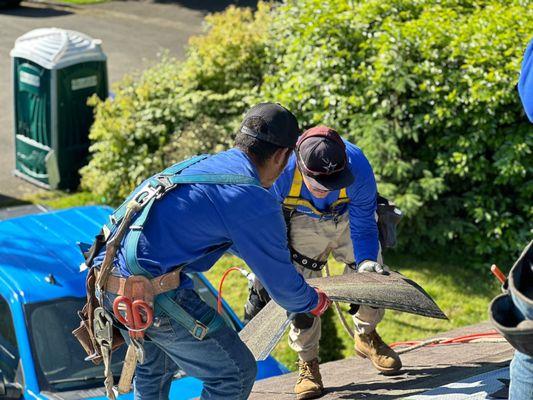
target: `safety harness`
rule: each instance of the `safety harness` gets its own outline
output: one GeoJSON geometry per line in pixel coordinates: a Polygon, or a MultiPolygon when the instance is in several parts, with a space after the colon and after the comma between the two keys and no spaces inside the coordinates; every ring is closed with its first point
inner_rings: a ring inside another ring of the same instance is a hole
{"type": "MultiPolygon", "coordinates": [[[[350,202],[346,188],[340,189],[338,199],[332,203],[327,211],[319,211],[309,200],[302,198],[301,194],[303,183],[302,175],[299,169],[295,168],[291,187],[288,195],[283,202],[283,211],[286,222],[289,241],[290,239],[291,219],[295,212],[299,212],[297,207],[302,207],[308,210],[306,213],[310,213],[315,215],[321,219],[338,221],[339,216],[346,210],[342,207],[350,202]]],[[[396,227],[403,215],[401,211],[392,203],[384,197],[378,194],[377,199],[377,208],[379,240],[383,248],[390,248],[395,246],[396,242],[396,227]]],[[[293,261],[308,269],[315,271],[319,271],[323,269],[327,262],[313,259],[302,254],[294,249],[289,242],[289,247],[293,261]]],[[[347,264],[347,266],[356,270],[356,263],[347,264]]]]}
{"type": "MultiPolygon", "coordinates": [[[[180,185],[187,184],[204,184],[261,185],[258,180],[248,176],[229,174],[181,174],[185,169],[194,164],[207,158],[205,154],[176,164],[155,175],[136,188],[121,206],[115,210],[102,230],[102,234],[98,236],[89,253],[92,258],[106,245],[104,260],[95,274],[90,271],[89,276],[97,281],[93,285],[100,294],[98,299],[99,307],[87,313],[86,308],[81,312],[82,324],[76,331],[75,335],[89,354],[90,359],[95,359],[93,351],[103,359],[105,368],[107,396],[111,399],[116,399],[110,367],[114,333],[112,316],[103,308],[103,294],[107,289],[117,250],[126,237],[124,244],[126,260],[126,267],[131,274],[123,286],[130,289],[115,300],[114,310],[116,318],[121,322],[126,320],[129,314],[134,314],[136,305],[139,312],[135,317],[133,327],[127,326],[132,344],[128,349],[118,393],[129,391],[136,363],[144,358],[142,343],[144,332],[151,324],[151,309],[147,314],[145,306],[153,307],[153,315],[167,315],[188,330],[194,338],[201,340],[224,325],[224,321],[215,310],[204,317],[202,321],[196,319],[179,305],[168,292],[177,287],[171,287],[166,291],[154,296],[153,284],[156,280],[151,273],[141,266],[137,257],[137,250],[140,237],[153,205],[166,194],[180,185]],[[116,303],[119,299],[129,305],[125,318],[121,315],[119,307],[116,303]],[[85,329],[91,340],[90,347],[79,338],[85,335],[85,329]],[[84,334],[76,332],[83,328],[84,334]]],[[[207,257],[212,254],[229,248],[232,243],[222,243],[199,258],[207,257]]],[[[195,259],[177,267],[181,269],[195,259]]],[[[92,259],[87,259],[87,265],[91,267],[92,259]]]]}
{"type": "MultiPolygon", "coordinates": [[[[290,220],[295,213],[298,212],[298,207],[302,207],[308,210],[308,213],[312,213],[321,219],[328,220],[332,219],[336,221],[343,211],[342,206],[350,202],[346,192],[346,187],[340,190],[338,199],[331,204],[328,210],[324,211],[318,210],[309,200],[302,198],[301,193],[303,185],[303,180],[302,175],[299,169],[295,168],[291,187],[288,195],[283,202],[283,208],[284,216],[286,221],[288,237],[290,241],[290,233],[291,225],[290,220]]],[[[315,271],[319,271],[323,269],[327,262],[313,259],[302,254],[293,248],[289,241],[289,248],[293,261],[308,269],[315,271]]]]}
{"type": "Polygon", "coordinates": [[[301,197],[301,192],[303,184],[303,180],[302,175],[299,169],[295,167],[291,188],[288,195],[283,202],[283,207],[290,210],[295,210],[299,207],[303,207],[307,209],[312,213],[324,219],[333,219],[338,217],[342,210],[341,206],[350,202],[346,192],[346,187],[340,190],[338,199],[332,203],[327,211],[320,211],[308,200],[301,197]]]}

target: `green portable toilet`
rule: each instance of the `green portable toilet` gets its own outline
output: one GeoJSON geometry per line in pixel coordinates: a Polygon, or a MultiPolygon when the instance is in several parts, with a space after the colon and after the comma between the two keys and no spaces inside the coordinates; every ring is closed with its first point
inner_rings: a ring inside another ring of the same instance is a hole
{"type": "Polygon", "coordinates": [[[102,99],[107,97],[108,89],[106,62],[106,57],[101,48],[101,42],[79,32],[54,28],[46,28],[31,31],[17,39],[11,52],[14,84],[15,174],[33,183],[46,188],[59,189],[75,189],[79,182],[78,170],[86,163],[89,144],[88,133],[93,120],[93,109],[87,105],[87,98],[96,93],[102,99]]]}

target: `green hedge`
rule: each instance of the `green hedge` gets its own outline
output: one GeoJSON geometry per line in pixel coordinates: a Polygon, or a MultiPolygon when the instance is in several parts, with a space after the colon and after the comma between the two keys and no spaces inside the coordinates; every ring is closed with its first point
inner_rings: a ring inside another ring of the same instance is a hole
{"type": "Polygon", "coordinates": [[[296,112],[306,126],[324,122],[335,127],[363,149],[371,161],[378,179],[380,191],[395,200],[408,217],[402,224],[402,248],[412,251],[430,250],[436,243],[475,254],[492,254],[504,251],[517,251],[530,239],[532,212],[532,128],[524,116],[515,87],[522,53],[533,31],[533,7],[530,1],[429,1],[395,0],[339,1],[299,0],[290,2],[276,10],[269,45],[269,67],[259,98],[276,99],[296,112]]]}
{"type": "Polygon", "coordinates": [[[515,88],[522,53],[533,31],[533,5],[531,1],[459,0],[329,0],[293,0],[272,9],[261,4],[257,13],[232,8],[220,15],[208,17],[207,35],[193,39],[186,62],[166,59],[137,78],[123,81],[114,101],[96,102],[96,121],[91,132],[93,160],[83,171],[83,185],[115,203],[143,178],[174,161],[196,152],[217,151],[228,146],[245,109],[256,101],[277,100],[295,112],[304,128],[321,122],[333,126],[364,150],[374,167],[381,192],[395,200],[408,216],[402,224],[401,248],[410,252],[429,250],[436,244],[468,254],[484,255],[518,251],[530,238],[533,213],[532,153],[533,132],[522,111],[515,88]]]}
{"type": "Polygon", "coordinates": [[[88,165],[81,170],[83,189],[91,191],[111,204],[117,204],[142,180],[169,165],[194,154],[222,150],[230,145],[242,114],[247,107],[244,100],[262,80],[265,47],[264,40],[268,26],[269,5],[261,5],[255,15],[250,10],[231,7],[223,14],[212,15],[206,18],[207,35],[191,38],[187,60],[182,63],[167,56],[154,66],[138,76],[124,78],[115,88],[115,98],[102,101],[95,97],[90,100],[95,107],[95,121],[90,132],[92,157],[88,165]]]}

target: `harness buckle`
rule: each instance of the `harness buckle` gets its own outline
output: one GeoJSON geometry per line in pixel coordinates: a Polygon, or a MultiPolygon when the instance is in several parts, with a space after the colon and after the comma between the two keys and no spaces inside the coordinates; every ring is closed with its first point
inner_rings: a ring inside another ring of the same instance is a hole
{"type": "Polygon", "coordinates": [[[105,311],[103,307],[97,307],[94,311],[94,318],[93,322],[94,330],[94,334],[96,342],[102,347],[107,347],[111,350],[113,338],[113,322],[110,314],[105,311]]]}
{"type": "Polygon", "coordinates": [[[163,186],[152,187],[149,183],[144,188],[140,190],[132,200],[141,208],[147,203],[154,198],[158,198],[164,193],[163,186]]]}
{"type": "Polygon", "coordinates": [[[191,332],[193,336],[194,337],[199,340],[203,340],[207,334],[208,332],[208,327],[204,324],[199,321],[195,321],[195,325],[192,332],[191,332]]]}
{"type": "Polygon", "coordinates": [[[159,175],[155,177],[164,188],[164,191],[166,191],[172,188],[177,185],[172,183],[169,177],[164,175],[159,175]]]}

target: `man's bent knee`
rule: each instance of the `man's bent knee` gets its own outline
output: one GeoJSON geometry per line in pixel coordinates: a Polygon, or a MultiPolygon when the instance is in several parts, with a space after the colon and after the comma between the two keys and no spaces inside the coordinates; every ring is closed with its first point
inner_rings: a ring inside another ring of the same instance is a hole
{"type": "Polygon", "coordinates": [[[229,377],[228,381],[225,383],[227,390],[226,397],[237,400],[244,400],[248,398],[254,384],[257,374],[257,364],[252,354],[248,351],[243,351],[242,355],[238,360],[234,360],[238,367],[238,373],[233,376],[229,377]]]}

